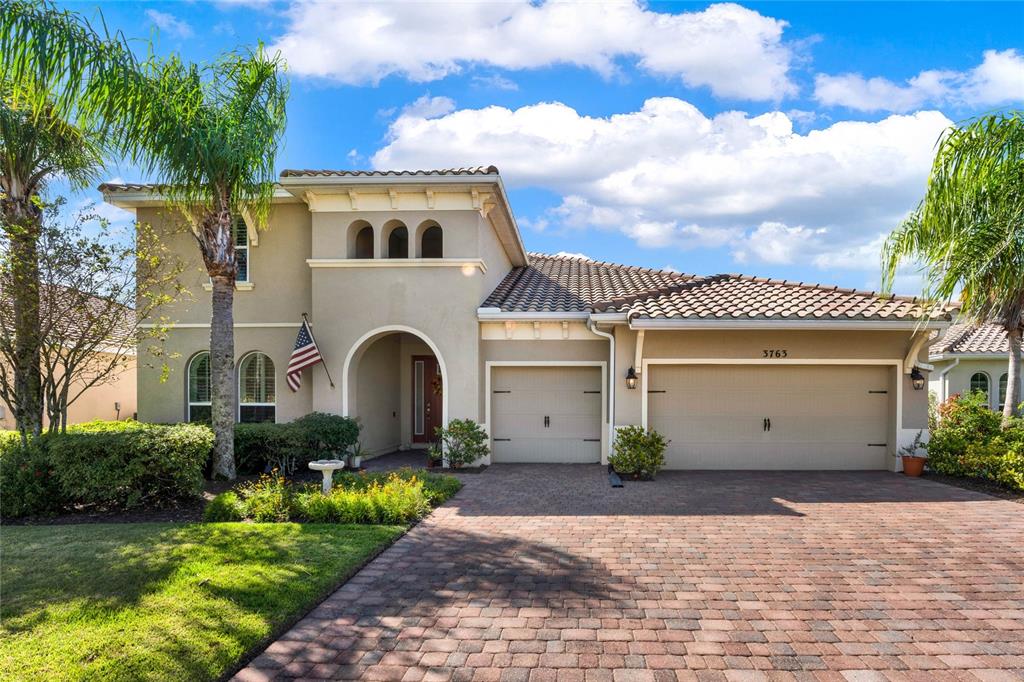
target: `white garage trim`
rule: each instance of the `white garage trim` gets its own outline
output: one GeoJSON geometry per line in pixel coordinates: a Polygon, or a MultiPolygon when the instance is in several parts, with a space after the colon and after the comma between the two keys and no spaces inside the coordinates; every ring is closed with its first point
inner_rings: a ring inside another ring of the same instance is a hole
{"type": "MultiPolygon", "coordinates": [[[[602,427],[608,423],[607,390],[607,361],[485,361],[485,420],[488,426],[488,443],[489,451],[493,449],[493,434],[489,431],[492,423],[492,367],[601,367],[601,421],[602,427]]],[[[608,444],[608,432],[606,428],[601,428],[601,464],[607,464],[608,444]]],[[[490,453],[485,463],[491,464],[490,453]]]]}
{"type": "MultiPolygon", "coordinates": [[[[705,358],[654,358],[643,360],[643,370],[641,374],[641,389],[642,393],[641,416],[642,427],[646,430],[648,426],[648,384],[649,374],[647,370],[650,365],[748,365],[771,366],[797,365],[876,366],[893,366],[896,377],[895,432],[896,442],[893,453],[906,442],[907,435],[902,427],[903,401],[903,376],[900,371],[904,359],[883,360],[879,359],[817,359],[705,358]]],[[[893,457],[893,469],[897,471],[900,464],[899,458],[893,457]]],[[[911,441],[916,431],[908,430],[913,432],[910,436],[911,441]]]]}

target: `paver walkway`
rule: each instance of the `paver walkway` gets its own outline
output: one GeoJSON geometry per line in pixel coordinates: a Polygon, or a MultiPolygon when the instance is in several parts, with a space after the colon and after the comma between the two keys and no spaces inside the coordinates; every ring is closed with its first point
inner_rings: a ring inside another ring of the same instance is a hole
{"type": "Polygon", "coordinates": [[[583,680],[625,682],[653,680],[1024,680],[1024,506],[932,482],[883,473],[664,472],[657,480],[611,490],[604,471],[597,466],[505,465],[465,478],[466,488],[348,582],[237,675],[242,680],[305,678],[392,680],[583,680]]]}

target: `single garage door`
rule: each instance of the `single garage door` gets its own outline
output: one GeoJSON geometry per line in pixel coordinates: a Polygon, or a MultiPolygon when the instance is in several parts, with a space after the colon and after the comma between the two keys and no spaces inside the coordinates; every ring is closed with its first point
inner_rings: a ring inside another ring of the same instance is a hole
{"type": "Polygon", "coordinates": [[[666,456],[666,467],[680,469],[887,469],[892,367],[880,366],[824,366],[650,365],[648,371],[648,424],[671,440],[666,456]]]}
{"type": "Polygon", "coordinates": [[[599,367],[493,367],[491,379],[492,462],[509,462],[593,463],[601,460],[601,417],[602,409],[601,372],[599,367]]]}

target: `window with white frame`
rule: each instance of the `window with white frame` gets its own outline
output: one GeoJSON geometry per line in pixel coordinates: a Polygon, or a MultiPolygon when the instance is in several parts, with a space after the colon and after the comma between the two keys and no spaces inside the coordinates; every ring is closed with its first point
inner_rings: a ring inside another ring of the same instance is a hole
{"type": "Polygon", "coordinates": [[[253,352],[246,355],[239,365],[239,423],[272,422],[276,421],[276,404],[274,362],[266,355],[259,352],[253,352]]]}
{"type": "Polygon", "coordinates": [[[211,383],[210,356],[209,352],[203,351],[193,356],[189,363],[187,375],[187,422],[211,423],[211,383]]]}
{"type": "Polygon", "coordinates": [[[1008,386],[1008,373],[1004,373],[1000,376],[998,390],[999,400],[998,409],[1003,410],[1005,405],[1008,386]]]}
{"type": "Polygon", "coordinates": [[[234,242],[236,258],[236,282],[249,282],[249,240],[248,229],[244,219],[240,216],[235,219],[233,226],[232,233],[232,238],[234,242]]]}
{"type": "Polygon", "coordinates": [[[978,391],[983,393],[987,400],[990,396],[990,383],[989,376],[983,372],[975,372],[970,379],[970,391],[973,392],[978,391]]]}

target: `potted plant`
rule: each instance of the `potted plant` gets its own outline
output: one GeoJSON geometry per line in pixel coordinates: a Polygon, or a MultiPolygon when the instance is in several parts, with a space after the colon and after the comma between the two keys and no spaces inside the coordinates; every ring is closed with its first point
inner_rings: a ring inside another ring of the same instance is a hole
{"type": "Polygon", "coordinates": [[[349,467],[353,470],[357,471],[361,469],[361,464],[363,453],[361,442],[358,441],[351,446],[350,445],[349,454],[349,467]]]}
{"type": "Polygon", "coordinates": [[[430,445],[427,451],[427,461],[426,465],[428,469],[440,467],[443,465],[443,454],[439,444],[435,442],[430,445]]]}
{"type": "Polygon", "coordinates": [[[911,444],[900,448],[899,453],[902,463],[903,473],[908,476],[917,477],[922,474],[927,456],[926,451],[926,444],[922,442],[922,437],[923,431],[919,430],[911,444]]]}

